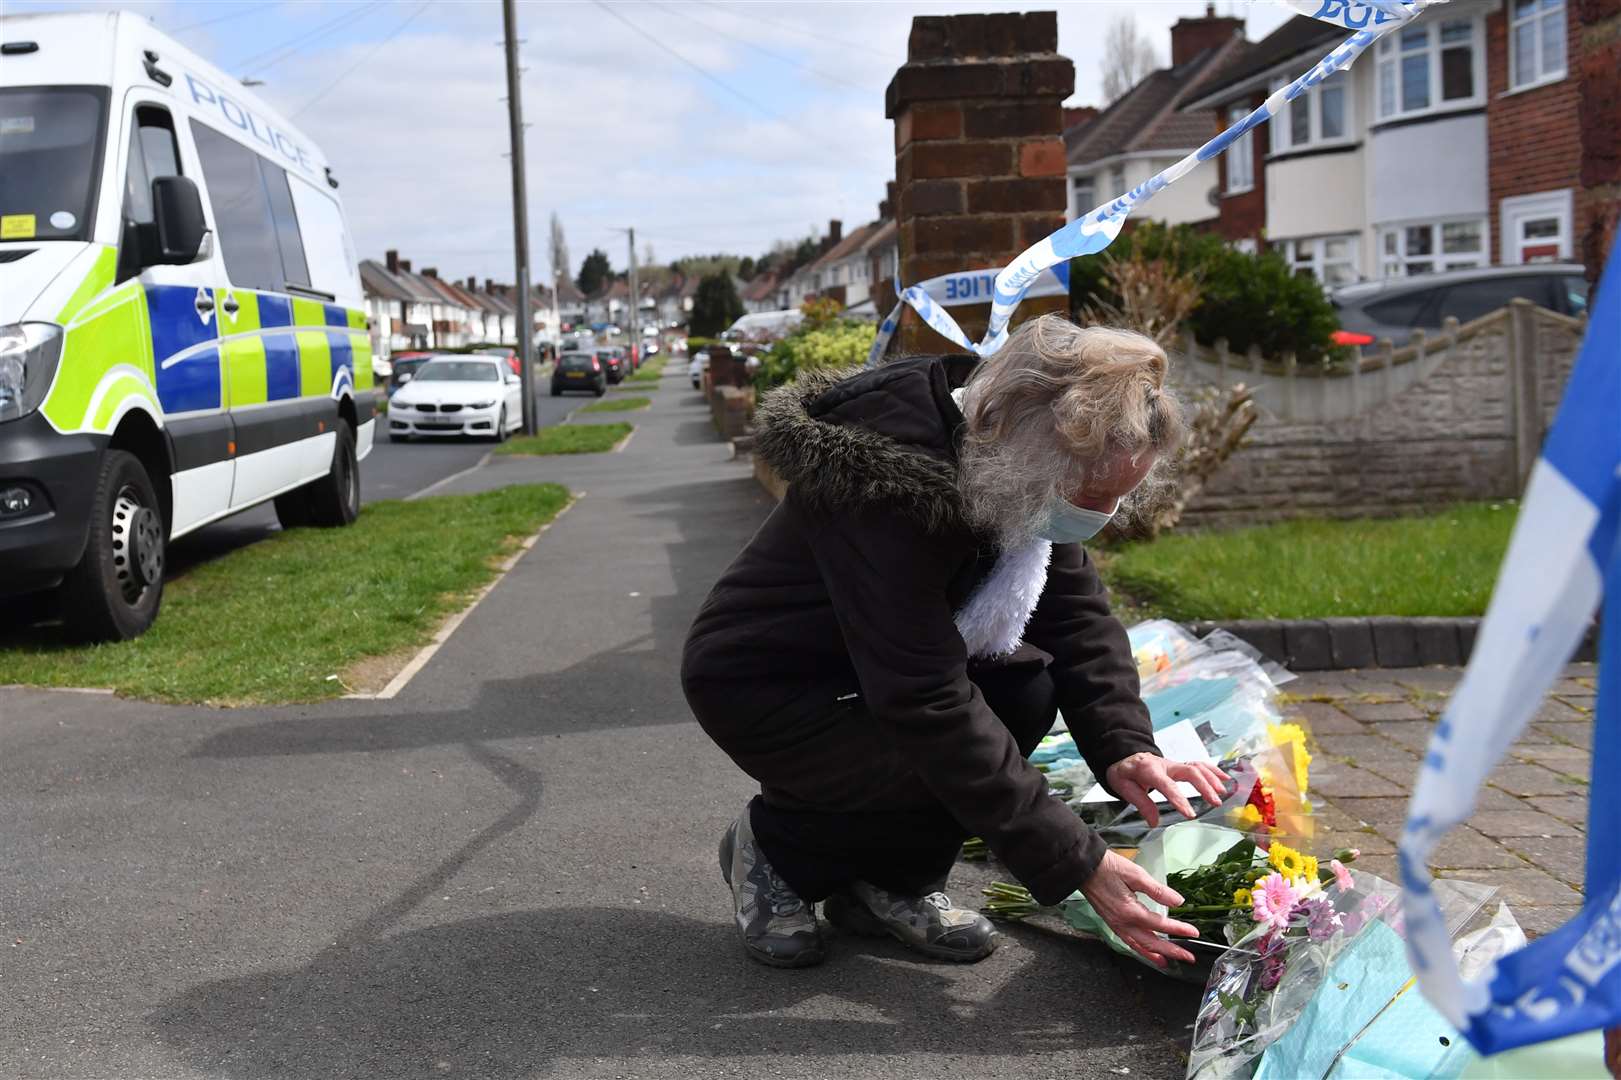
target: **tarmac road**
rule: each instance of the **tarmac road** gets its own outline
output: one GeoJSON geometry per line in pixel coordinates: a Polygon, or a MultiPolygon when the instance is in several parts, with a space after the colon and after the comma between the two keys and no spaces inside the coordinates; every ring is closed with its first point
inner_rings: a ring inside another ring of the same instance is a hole
{"type": "MultiPolygon", "coordinates": [[[[691,722],[676,677],[681,639],[704,593],[771,508],[745,463],[731,461],[674,364],[623,452],[570,459],[499,459],[446,485],[447,492],[554,478],[582,494],[396,699],[243,710],[160,706],[97,695],[0,690],[0,1074],[82,1078],[687,1077],[1170,1077],[1183,1073],[1175,1048],[1197,997],[1089,943],[1016,927],[993,957],[970,967],[926,961],[889,942],[839,939],[827,964],[801,972],[765,969],[742,956],[715,860],[716,841],[752,787],[691,722]]],[[[953,886],[968,900],[987,870],[962,866],[953,886]]]]}

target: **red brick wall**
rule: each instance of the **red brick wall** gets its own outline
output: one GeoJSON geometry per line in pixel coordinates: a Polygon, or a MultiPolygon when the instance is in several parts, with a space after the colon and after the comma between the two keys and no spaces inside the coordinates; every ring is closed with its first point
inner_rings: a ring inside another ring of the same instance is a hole
{"type": "Polygon", "coordinates": [[[1580,60],[1581,98],[1578,113],[1583,149],[1580,180],[1585,190],[1578,194],[1577,256],[1587,264],[1590,279],[1596,280],[1617,237],[1618,221],[1621,217],[1621,127],[1621,0],[1574,0],[1585,48],[1580,60]]]}
{"type": "MultiPolygon", "coordinates": [[[[1063,225],[1067,203],[1062,101],[1073,91],[1073,64],[1056,53],[1057,23],[1052,11],[1023,14],[914,17],[907,63],[897,71],[886,92],[886,115],[895,120],[896,200],[901,278],[910,283],[961,270],[1002,268],[1021,251],[1063,225]]],[[[903,317],[899,346],[906,352],[940,351],[951,347],[909,311],[903,317]]],[[[989,317],[989,304],[953,307],[952,313],[966,333],[977,338],[989,317]]],[[[1021,305],[1016,321],[1065,303],[1057,297],[1055,304],[1037,300],[1021,305]]]]}
{"type": "MultiPolygon", "coordinates": [[[[1218,217],[1211,230],[1231,241],[1249,238],[1256,240],[1258,248],[1264,247],[1266,212],[1265,174],[1264,162],[1266,151],[1267,128],[1263,125],[1252,132],[1254,186],[1250,191],[1235,195],[1227,195],[1227,153],[1218,157],[1218,217]]],[[[1213,133],[1218,134],[1229,126],[1224,116],[1233,103],[1229,103],[1221,109],[1212,111],[1213,133]]],[[[1265,100],[1264,92],[1257,91],[1245,104],[1253,109],[1265,100]]]]}
{"type": "MultiPolygon", "coordinates": [[[[1500,5],[1486,20],[1487,60],[1488,183],[1489,187],[1490,257],[1494,264],[1502,260],[1501,200],[1515,196],[1579,187],[1583,143],[1577,116],[1580,91],[1582,36],[1574,0],[1567,0],[1567,77],[1558,82],[1506,96],[1509,85],[1509,47],[1506,5],[1500,5]]],[[[1584,233],[1586,202],[1579,191],[1574,201],[1574,236],[1579,239],[1584,233]]]]}

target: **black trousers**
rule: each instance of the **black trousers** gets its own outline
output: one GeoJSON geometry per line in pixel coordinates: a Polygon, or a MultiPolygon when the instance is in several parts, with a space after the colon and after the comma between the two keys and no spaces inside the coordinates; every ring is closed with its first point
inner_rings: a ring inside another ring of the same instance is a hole
{"type": "MultiPolygon", "coordinates": [[[[941,889],[967,833],[912,769],[885,725],[871,716],[860,699],[836,700],[834,692],[810,695],[772,708],[764,715],[750,708],[751,694],[741,689],[698,691],[690,687],[688,697],[704,729],[743,770],[760,782],[763,791],[750,802],[751,824],[762,851],[783,879],[804,899],[817,902],[859,880],[902,894],[919,895],[941,889]]],[[[1023,755],[1028,756],[1052,726],[1057,714],[1055,685],[1044,664],[1028,662],[973,671],[969,675],[996,716],[1008,727],[1023,755]]]]}

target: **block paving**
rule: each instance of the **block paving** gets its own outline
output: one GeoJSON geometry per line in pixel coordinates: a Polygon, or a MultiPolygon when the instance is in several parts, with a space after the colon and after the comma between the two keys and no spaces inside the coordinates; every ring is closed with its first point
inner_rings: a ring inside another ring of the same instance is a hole
{"type": "MultiPolygon", "coordinates": [[[[1571,664],[1521,737],[1489,776],[1472,817],[1438,844],[1431,866],[1438,877],[1455,877],[1496,886],[1530,937],[1553,931],[1576,913],[1582,903],[1596,672],[1592,664],[1571,664]]],[[[1311,790],[1319,833],[1311,845],[1318,853],[1353,846],[1362,852],[1358,867],[1398,881],[1394,853],[1421,758],[1441,710],[1462,672],[1454,667],[1308,673],[1283,686],[1284,711],[1310,729],[1312,742],[1311,790]]]]}

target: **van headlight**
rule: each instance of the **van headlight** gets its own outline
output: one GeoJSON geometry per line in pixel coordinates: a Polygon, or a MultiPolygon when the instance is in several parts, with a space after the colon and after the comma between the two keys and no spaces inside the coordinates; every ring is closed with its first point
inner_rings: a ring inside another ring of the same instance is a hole
{"type": "Polygon", "coordinates": [[[20,418],[36,410],[42,402],[54,375],[62,350],[62,328],[54,324],[39,322],[30,322],[0,326],[0,422],[20,418]]]}

